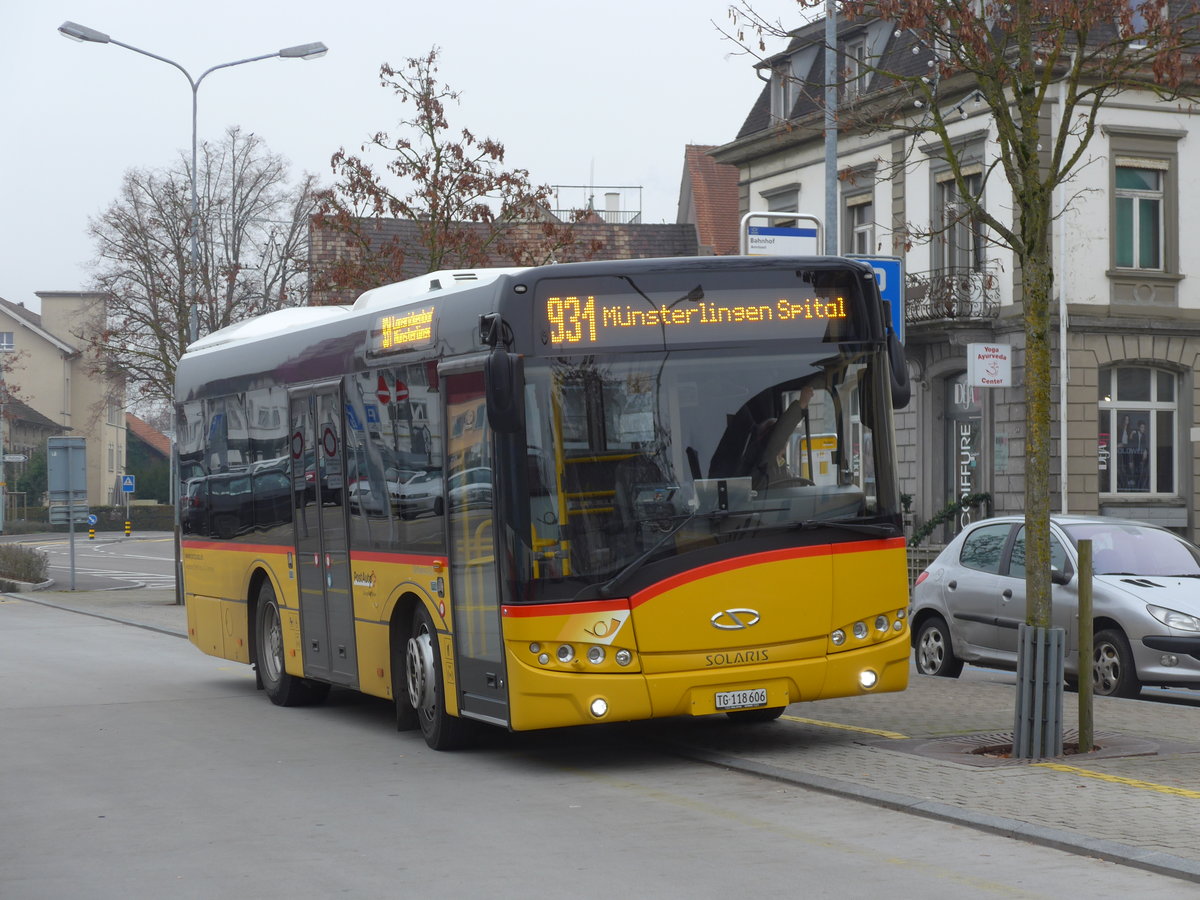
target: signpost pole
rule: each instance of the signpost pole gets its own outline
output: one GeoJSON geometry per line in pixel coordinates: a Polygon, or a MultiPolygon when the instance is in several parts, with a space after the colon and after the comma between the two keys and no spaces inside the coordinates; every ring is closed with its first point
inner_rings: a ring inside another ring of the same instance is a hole
{"type": "Polygon", "coordinates": [[[73,453],[73,447],[67,446],[67,461],[66,484],[69,535],[70,589],[76,591],[75,533],[74,528],[74,490],[72,480],[72,474],[74,466],[73,453]]]}

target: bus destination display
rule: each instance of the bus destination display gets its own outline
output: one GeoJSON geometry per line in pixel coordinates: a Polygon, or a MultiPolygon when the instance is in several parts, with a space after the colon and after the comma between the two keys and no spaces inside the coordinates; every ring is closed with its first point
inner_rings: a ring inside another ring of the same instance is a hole
{"type": "Polygon", "coordinates": [[[693,291],[682,298],[658,306],[654,300],[632,292],[603,293],[598,290],[555,290],[567,285],[544,285],[539,291],[540,338],[543,345],[555,350],[715,343],[776,338],[834,338],[856,329],[849,326],[854,304],[845,291],[807,288],[804,292],[778,290],[769,293],[760,288],[737,291],[693,291]]]}
{"type": "Polygon", "coordinates": [[[373,356],[382,355],[401,351],[428,347],[433,345],[435,317],[435,309],[431,307],[399,313],[394,313],[376,317],[368,335],[368,355],[373,356]]]}

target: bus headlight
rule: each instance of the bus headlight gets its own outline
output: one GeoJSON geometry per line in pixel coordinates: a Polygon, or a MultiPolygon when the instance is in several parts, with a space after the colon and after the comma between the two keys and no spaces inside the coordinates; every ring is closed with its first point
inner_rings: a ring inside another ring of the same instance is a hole
{"type": "Polygon", "coordinates": [[[569,664],[575,659],[575,650],[570,644],[564,644],[559,646],[557,653],[558,662],[562,664],[569,664]]]}
{"type": "Polygon", "coordinates": [[[605,657],[605,651],[603,646],[595,645],[588,649],[587,656],[589,662],[593,664],[598,665],[604,661],[605,657]]]}
{"type": "Polygon", "coordinates": [[[836,646],[840,646],[846,641],[846,635],[843,629],[836,629],[830,636],[832,643],[836,646]]]}
{"type": "Polygon", "coordinates": [[[866,624],[864,622],[860,621],[854,624],[853,629],[853,633],[856,639],[861,640],[866,639],[868,631],[866,624]]]}
{"type": "Polygon", "coordinates": [[[631,652],[625,649],[621,649],[616,652],[615,657],[616,662],[621,666],[628,666],[632,660],[632,656],[631,652]]]}
{"type": "Polygon", "coordinates": [[[889,629],[889,621],[887,615],[878,615],[875,620],[875,627],[878,632],[887,632],[889,629]]]}

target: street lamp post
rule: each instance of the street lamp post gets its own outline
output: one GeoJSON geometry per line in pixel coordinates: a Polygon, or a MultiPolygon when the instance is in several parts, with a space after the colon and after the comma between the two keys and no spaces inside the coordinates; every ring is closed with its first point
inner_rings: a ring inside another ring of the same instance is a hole
{"type": "MultiPolygon", "coordinates": [[[[285,58],[314,59],[327,54],[326,44],[316,42],[288,47],[275,52],[224,63],[211,67],[195,78],[180,64],[172,60],[111,38],[106,34],[66,20],[57,30],[66,37],[81,42],[110,43],[166,63],[178,69],[188,81],[192,94],[191,168],[190,172],[191,212],[189,227],[191,266],[190,288],[191,306],[189,313],[189,341],[195,341],[199,336],[198,282],[199,262],[198,237],[197,137],[197,103],[199,87],[206,76],[216,70],[276,57],[285,58]]],[[[175,522],[176,604],[183,604],[179,538],[180,530],[178,497],[177,454],[172,451],[171,493],[175,522]]]]}
{"type": "Polygon", "coordinates": [[[190,173],[191,201],[190,235],[191,275],[191,309],[189,315],[189,340],[194,341],[199,337],[198,284],[199,259],[198,240],[197,132],[197,103],[199,87],[205,77],[216,70],[276,57],[283,58],[315,59],[327,54],[327,47],[321,41],[284,48],[278,51],[215,65],[204,71],[198,78],[194,78],[183,66],[172,60],[111,38],[106,34],[67,20],[57,30],[67,38],[81,42],[110,43],[166,63],[178,69],[188,81],[192,94],[191,168],[190,173]]]}

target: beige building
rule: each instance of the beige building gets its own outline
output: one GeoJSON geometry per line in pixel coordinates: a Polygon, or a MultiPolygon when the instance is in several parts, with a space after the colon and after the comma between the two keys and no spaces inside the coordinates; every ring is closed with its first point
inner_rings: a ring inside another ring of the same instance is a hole
{"type": "Polygon", "coordinates": [[[37,292],[43,311],[38,315],[21,304],[0,299],[0,352],[3,356],[3,377],[11,393],[44,417],[62,428],[62,434],[86,439],[88,502],[90,506],[108,505],[121,500],[120,477],[124,473],[125,457],[124,385],[119,377],[109,372],[89,345],[89,334],[104,326],[105,294],[90,292],[37,292]]]}

